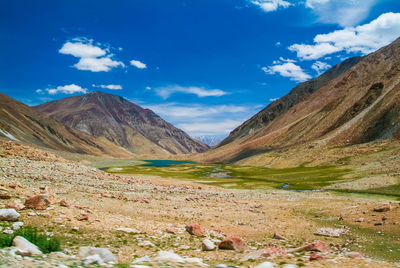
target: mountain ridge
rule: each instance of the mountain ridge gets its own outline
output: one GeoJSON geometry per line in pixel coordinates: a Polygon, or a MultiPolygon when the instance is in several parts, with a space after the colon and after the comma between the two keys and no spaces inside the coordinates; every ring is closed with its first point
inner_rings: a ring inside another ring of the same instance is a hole
{"type": "Polygon", "coordinates": [[[72,128],[80,130],[96,137],[103,137],[117,145],[123,147],[136,154],[150,154],[159,153],[163,154],[194,153],[203,152],[207,150],[208,146],[192,138],[184,132],[164,120],[159,116],[149,109],[145,109],[125,99],[120,96],[96,91],[81,95],[69,97],[62,99],[49,102],[35,106],[33,108],[46,114],[51,117],[72,128]]]}

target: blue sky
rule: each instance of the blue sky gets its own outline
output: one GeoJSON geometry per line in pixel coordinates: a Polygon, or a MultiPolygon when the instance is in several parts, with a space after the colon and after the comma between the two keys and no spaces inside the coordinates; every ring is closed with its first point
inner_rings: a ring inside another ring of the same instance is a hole
{"type": "Polygon", "coordinates": [[[252,0],[128,0],[98,1],[80,0],[56,1],[0,0],[0,91],[26,104],[31,105],[97,90],[122,96],[141,106],[152,109],[162,117],[192,135],[226,136],[233,129],[275,99],[287,94],[297,83],[313,78],[330,67],[351,56],[368,54],[400,37],[400,0],[252,0]]]}

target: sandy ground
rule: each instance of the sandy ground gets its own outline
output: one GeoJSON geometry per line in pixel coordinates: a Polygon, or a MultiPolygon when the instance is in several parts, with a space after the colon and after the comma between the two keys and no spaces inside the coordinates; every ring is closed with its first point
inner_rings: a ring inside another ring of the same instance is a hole
{"type": "MultiPolygon", "coordinates": [[[[330,245],[332,252],[319,261],[309,261],[309,253],[290,254],[286,257],[281,257],[270,260],[278,264],[288,263],[304,265],[308,267],[400,267],[395,263],[400,261],[399,241],[400,225],[400,205],[392,200],[392,210],[384,214],[386,219],[382,221],[382,213],[373,212],[373,207],[390,201],[349,195],[342,195],[323,192],[300,193],[288,191],[262,191],[230,190],[197,184],[178,180],[147,176],[124,176],[108,174],[96,169],[72,161],[68,161],[43,151],[10,143],[2,143],[0,149],[0,184],[3,190],[8,192],[13,198],[0,200],[1,208],[11,201],[19,200],[23,203],[27,197],[44,192],[53,193],[57,202],[63,199],[70,203],[70,207],[62,207],[57,203],[44,211],[20,210],[21,218],[25,225],[34,226],[44,230],[50,230],[61,239],[63,249],[67,249],[70,254],[77,254],[80,246],[108,247],[117,257],[119,262],[128,264],[139,257],[156,255],[159,250],[172,250],[182,256],[203,258],[203,262],[213,267],[220,263],[230,264],[239,267],[254,267],[266,259],[241,262],[243,256],[258,249],[269,247],[276,247],[289,250],[315,240],[321,240],[330,245]],[[245,251],[220,250],[208,252],[201,251],[202,238],[192,236],[185,231],[185,225],[194,222],[198,223],[205,228],[209,237],[217,241],[231,235],[239,236],[246,241],[247,247],[245,251]],[[349,233],[338,238],[313,235],[320,227],[349,227],[349,233]],[[384,244],[377,244],[376,252],[369,246],[375,242],[374,236],[364,235],[360,230],[376,233],[380,231],[398,243],[391,248],[384,244]],[[357,250],[367,256],[362,259],[352,259],[344,256],[346,252],[357,250]],[[135,228],[138,233],[128,234],[116,231],[121,227],[135,228]],[[274,232],[278,232],[288,240],[273,239],[274,232]],[[88,214],[88,220],[80,221],[76,218],[83,214],[88,214]],[[395,250],[387,257],[380,251],[395,250]],[[19,181],[19,186],[14,189],[8,186],[19,181]],[[356,222],[360,217],[364,218],[362,222],[356,222]],[[173,230],[173,235],[165,230],[173,230]],[[380,221],[383,225],[374,225],[380,221]],[[34,211],[37,215],[29,216],[34,211]],[[341,213],[343,220],[338,220],[341,213]],[[72,231],[75,226],[79,231],[72,231]]],[[[0,251],[0,263],[18,267],[18,265],[52,267],[54,260],[49,255],[39,263],[30,259],[18,259],[0,251]]],[[[79,259],[61,260],[67,264],[80,264],[79,259]]]]}

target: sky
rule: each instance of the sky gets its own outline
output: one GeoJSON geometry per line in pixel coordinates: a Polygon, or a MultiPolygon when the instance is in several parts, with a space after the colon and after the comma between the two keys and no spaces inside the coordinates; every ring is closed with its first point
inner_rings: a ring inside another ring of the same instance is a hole
{"type": "Polygon", "coordinates": [[[163,118],[193,136],[213,136],[221,138],[273,101],[285,95],[299,83],[313,78],[347,58],[370,53],[390,43],[400,36],[400,0],[162,0],[57,0],[0,0],[0,92],[29,105],[34,105],[70,96],[99,91],[119,95],[143,107],[151,109],[163,118]]]}

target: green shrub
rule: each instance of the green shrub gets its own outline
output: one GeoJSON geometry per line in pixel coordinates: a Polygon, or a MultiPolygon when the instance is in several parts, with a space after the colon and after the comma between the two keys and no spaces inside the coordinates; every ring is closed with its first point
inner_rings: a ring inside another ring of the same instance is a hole
{"type": "Polygon", "coordinates": [[[7,247],[12,246],[13,239],[17,236],[21,236],[25,238],[29,241],[37,246],[43,253],[47,253],[55,251],[60,251],[60,244],[59,240],[55,237],[46,235],[43,231],[39,231],[36,227],[24,226],[12,234],[8,234],[0,233],[0,247],[7,247]]]}

